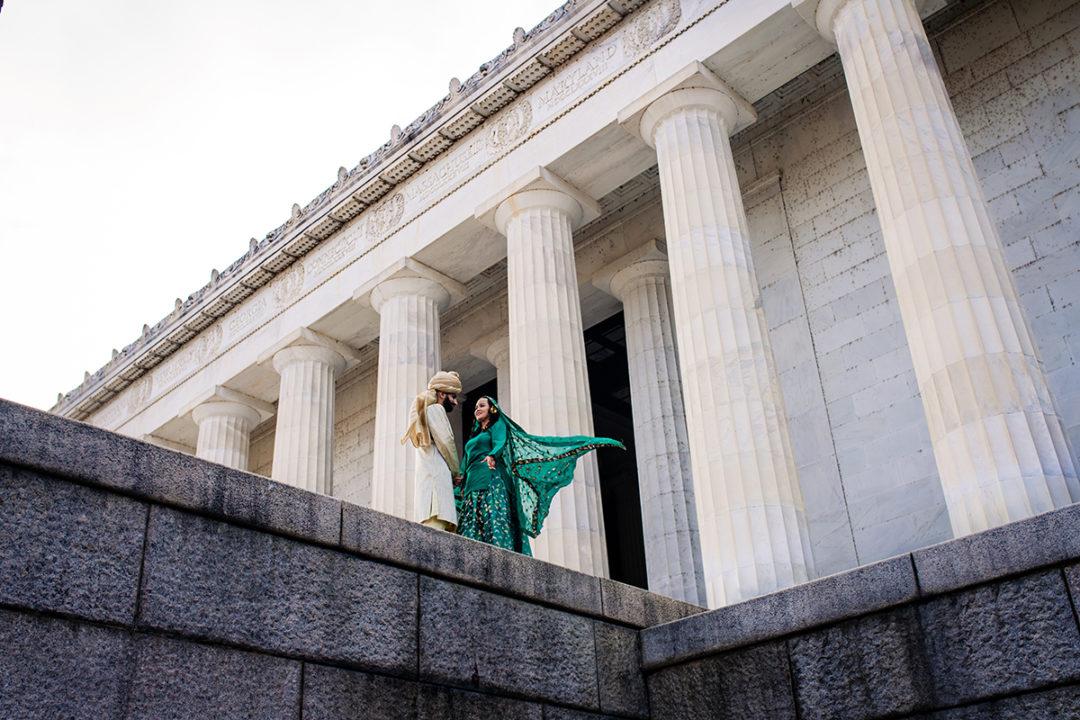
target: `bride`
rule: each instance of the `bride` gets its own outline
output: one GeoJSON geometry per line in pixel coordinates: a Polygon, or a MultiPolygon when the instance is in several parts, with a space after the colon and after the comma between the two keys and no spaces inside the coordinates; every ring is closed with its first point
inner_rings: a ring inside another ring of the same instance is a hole
{"type": "Polygon", "coordinates": [[[591,450],[605,446],[625,448],[620,442],[606,438],[582,436],[568,437],[545,437],[530,435],[508,417],[491,397],[484,396],[477,401],[474,413],[473,435],[464,448],[463,468],[464,478],[458,489],[460,493],[458,534],[531,556],[529,540],[538,536],[555,494],[571,482],[577,459],[591,450]]]}

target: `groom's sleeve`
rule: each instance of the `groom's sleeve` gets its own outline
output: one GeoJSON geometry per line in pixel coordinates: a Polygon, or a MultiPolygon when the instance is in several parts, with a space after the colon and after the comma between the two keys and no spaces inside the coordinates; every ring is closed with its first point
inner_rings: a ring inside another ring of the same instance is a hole
{"type": "Polygon", "coordinates": [[[460,473],[460,464],[452,431],[445,409],[437,403],[428,407],[427,411],[428,423],[434,445],[446,462],[450,470],[452,476],[460,473]]]}

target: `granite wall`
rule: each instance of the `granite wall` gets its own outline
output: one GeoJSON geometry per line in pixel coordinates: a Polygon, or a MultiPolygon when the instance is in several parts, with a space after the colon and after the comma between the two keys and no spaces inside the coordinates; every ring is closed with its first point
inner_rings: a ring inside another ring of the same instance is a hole
{"type": "Polygon", "coordinates": [[[652,715],[657,720],[700,718],[838,719],[905,718],[932,720],[1028,720],[1080,718],[1080,633],[1076,607],[1080,596],[1080,509],[1077,505],[889,559],[791,589],[641,631],[642,651],[652,715]]]}
{"type": "Polygon", "coordinates": [[[0,400],[0,719],[141,718],[473,718],[647,718],[650,712],[640,666],[638,629],[694,613],[699,609],[608,580],[598,579],[413,524],[326,496],[314,494],[0,400]]]}
{"type": "Polygon", "coordinates": [[[594,578],[355,506],[0,400],[0,718],[259,718],[516,718],[543,719],[670,718],[1080,718],[1080,504],[710,612],[608,580],[594,578]]]}

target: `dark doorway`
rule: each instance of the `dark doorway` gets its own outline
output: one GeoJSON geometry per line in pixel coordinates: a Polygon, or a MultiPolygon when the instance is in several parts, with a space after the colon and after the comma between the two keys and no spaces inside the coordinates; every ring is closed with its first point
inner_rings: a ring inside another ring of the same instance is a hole
{"type": "Polygon", "coordinates": [[[472,428],[474,421],[474,413],[477,400],[484,396],[493,397],[498,403],[500,399],[497,394],[497,378],[468,391],[465,396],[465,400],[459,404],[459,408],[462,413],[462,449],[472,436],[472,428]]]}
{"type": "Polygon", "coordinates": [[[624,315],[620,313],[591,327],[584,332],[595,433],[622,441],[628,451],[606,450],[597,453],[610,573],[611,579],[646,588],[647,581],[631,407],[625,335],[624,315]]]}

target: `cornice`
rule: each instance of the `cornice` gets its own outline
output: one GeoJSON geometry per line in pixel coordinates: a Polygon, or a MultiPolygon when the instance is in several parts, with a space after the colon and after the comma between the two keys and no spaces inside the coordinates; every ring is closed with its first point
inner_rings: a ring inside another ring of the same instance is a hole
{"type": "Polygon", "coordinates": [[[648,0],[569,0],[527,33],[522,27],[514,31],[514,42],[464,82],[451,78],[448,94],[403,129],[395,124],[386,143],[364,158],[351,170],[339,168],[337,181],[305,205],[294,204],[289,218],[261,240],[251,238],[248,251],[222,271],[212,270],[210,282],[183,300],[177,298],[173,312],[152,325],[144,325],[141,337],[119,351],[113,350],[112,360],[93,374],[86,373],[83,384],[66,394],[60,394],[51,412],[82,421],[282,272],[388,194],[392,190],[442,154],[561,65],[565,64],[648,0]]]}

